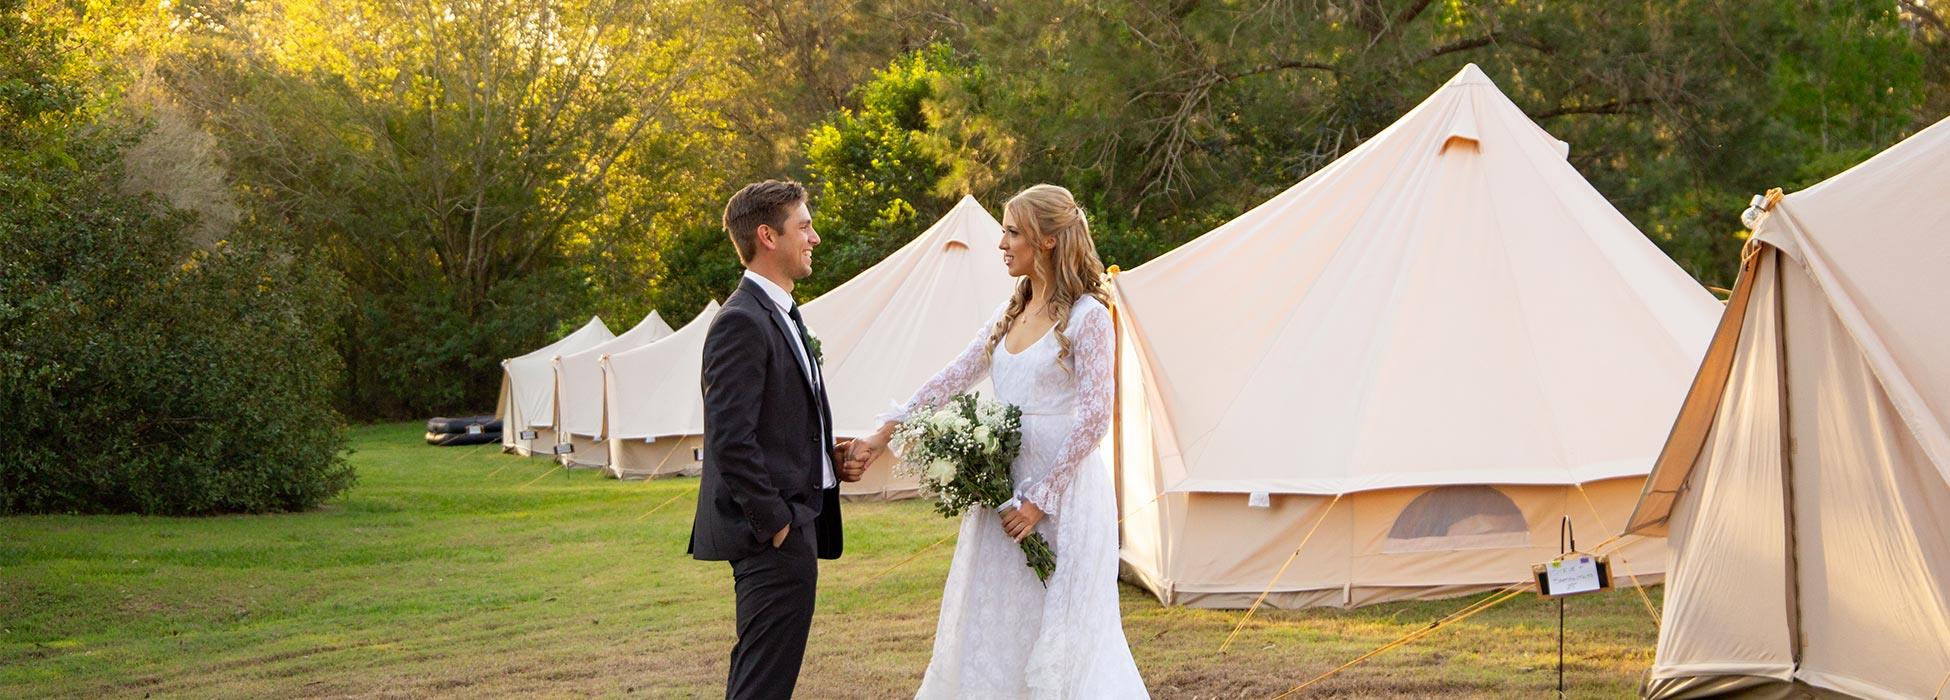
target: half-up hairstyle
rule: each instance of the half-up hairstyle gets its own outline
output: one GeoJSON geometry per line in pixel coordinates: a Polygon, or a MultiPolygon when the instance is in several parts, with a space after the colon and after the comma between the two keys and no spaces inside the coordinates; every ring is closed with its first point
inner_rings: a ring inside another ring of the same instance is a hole
{"type": "MultiPolygon", "coordinates": [[[[1104,270],[1090,233],[1086,216],[1069,190],[1056,185],[1040,184],[1028,188],[1011,198],[1005,205],[1005,218],[1013,219],[1020,232],[1030,240],[1036,250],[1034,265],[1038,275],[1048,281],[1050,297],[1043,308],[1054,320],[1059,347],[1058,362],[1070,357],[1071,344],[1065,332],[1074,302],[1085,296],[1095,297],[1108,308],[1110,301],[1103,275],[1104,270]],[[1041,242],[1054,238],[1055,246],[1045,254],[1041,242]]],[[[988,337],[988,350],[992,352],[1032,300],[1033,288],[1029,276],[1019,281],[1004,313],[988,337]]]]}

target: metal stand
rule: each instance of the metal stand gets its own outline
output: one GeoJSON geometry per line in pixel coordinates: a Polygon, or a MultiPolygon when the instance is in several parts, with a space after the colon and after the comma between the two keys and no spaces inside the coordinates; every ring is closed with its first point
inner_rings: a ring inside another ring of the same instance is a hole
{"type": "MultiPolygon", "coordinates": [[[[1558,650],[1557,673],[1557,694],[1560,699],[1565,696],[1564,667],[1565,632],[1565,597],[1558,597],[1558,650]]],[[[1561,521],[1560,536],[1560,556],[1575,550],[1575,538],[1572,524],[1568,516],[1564,516],[1561,521]]]]}

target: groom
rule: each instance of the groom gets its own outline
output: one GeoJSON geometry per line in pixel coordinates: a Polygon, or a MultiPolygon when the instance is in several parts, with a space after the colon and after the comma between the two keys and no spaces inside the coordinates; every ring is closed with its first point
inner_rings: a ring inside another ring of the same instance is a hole
{"type": "Polygon", "coordinates": [[[696,559],[729,561],[735,582],[737,642],[731,653],[727,699],[791,697],[805,651],[815,600],[818,560],[840,557],[842,539],[838,481],[857,481],[866,468],[865,459],[848,459],[850,448],[833,440],[831,414],[816,353],[791,292],[796,281],[811,274],[812,251],[821,240],[812,227],[806,190],[797,182],[770,180],[745,186],[727,203],[722,221],[746,270],[740,283],[711,324],[703,349],[704,447],[701,483],[689,548],[696,559]]]}

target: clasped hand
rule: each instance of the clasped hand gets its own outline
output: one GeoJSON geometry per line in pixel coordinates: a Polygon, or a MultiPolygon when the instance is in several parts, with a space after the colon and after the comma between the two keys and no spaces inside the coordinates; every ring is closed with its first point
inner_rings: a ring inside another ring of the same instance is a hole
{"type": "Polygon", "coordinates": [[[1046,514],[1034,502],[1022,501],[1018,507],[1007,509],[1000,512],[1002,526],[1006,534],[1019,543],[1034,533],[1035,528],[1046,514]]]}
{"type": "MultiPolygon", "coordinates": [[[[841,479],[847,481],[857,481],[871,462],[886,448],[896,424],[889,422],[875,433],[859,439],[844,441],[835,447],[834,458],[844,464],[841,470],[841,479]]],[[[1006,534],[1019,543],[1033,534],[1038,523],[1044,518],[1045,514],[1037,504],[1025,501],[1018,507],[1000,512],[1002,526],[1006,534]]]]}
{"type": "Polygon", "coordinates": [[[869,442],[862,440],[840,440],[833,446],[832,457],[837,468],[839,481],[848,482],[857,482],[861,480],[868,466],[878,453],[869,442]]]}

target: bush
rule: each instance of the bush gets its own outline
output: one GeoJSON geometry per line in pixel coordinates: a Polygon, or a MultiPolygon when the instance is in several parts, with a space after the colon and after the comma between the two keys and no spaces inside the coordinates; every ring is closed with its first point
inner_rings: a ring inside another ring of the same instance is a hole
{"type": "MultiPolygon", "coordinates": [[[[87,118],[79,100],[52,101],[33,96],[61,93],[52,89],[0,91],[0,217],[0,402],[7,438],[0,441],[0,514],[58,512],[129,512],[171,515],[292,510],[310,507],[349,488],[354,474],[344,459],[344,421],[330,408],[339,369],[332,348],[331,314],[344,300],[335,276],[248,233],[205,250],[190,243],[194,217],[151,198],[123,194],[119,154],[129,141],[112,126],[87,118]]],[[[34,31],[9,12],[0,27],[9,54],[37,43],[15,40],[34,31]]],[[[7,84],[59,85],[58,73],[2,77],[7,84]]]]}

